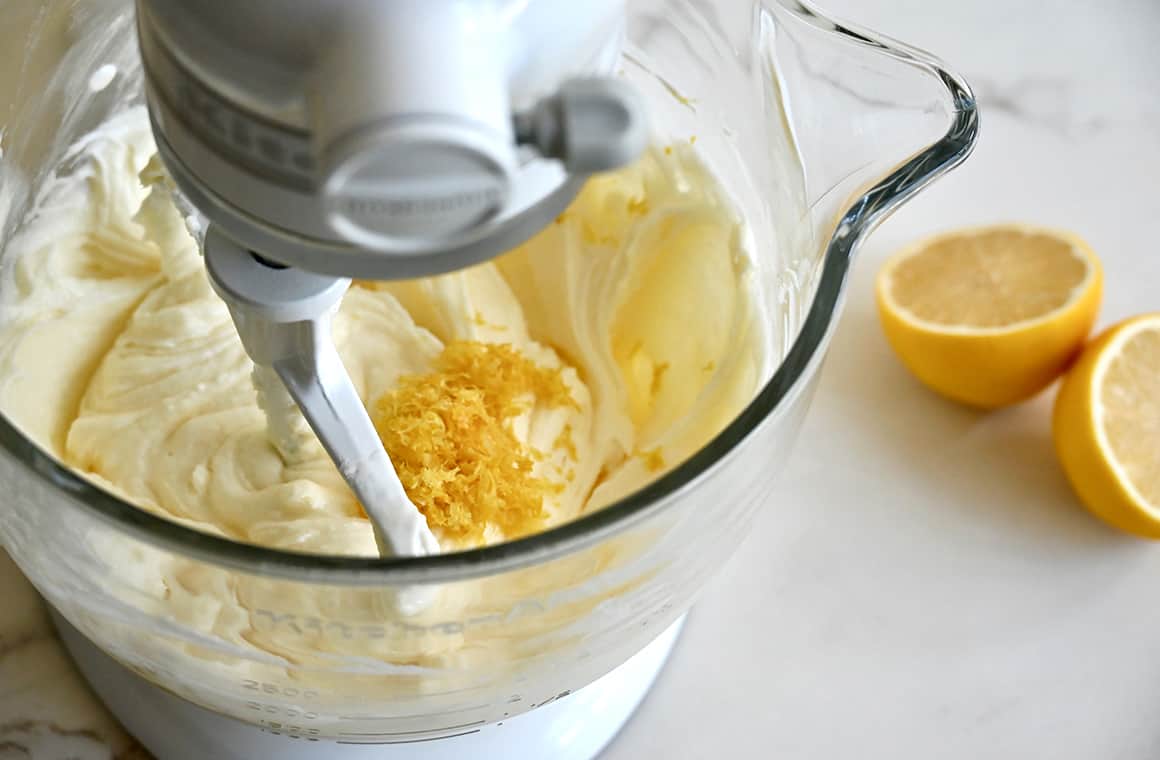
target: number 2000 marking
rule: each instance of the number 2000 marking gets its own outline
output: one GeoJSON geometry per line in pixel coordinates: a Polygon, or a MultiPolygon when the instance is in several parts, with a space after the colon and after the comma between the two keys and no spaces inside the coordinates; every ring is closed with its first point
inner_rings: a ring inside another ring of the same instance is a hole
{"type": "Polygon", "coordinates": [[[247,701],[245,704],[248,709],[270,715],[284,716],[293,719],[315,720],[319,717],[317,713],[308,711],[302,711],[296,708],[290,707],[281,707],[254,701],[247,701]]]}

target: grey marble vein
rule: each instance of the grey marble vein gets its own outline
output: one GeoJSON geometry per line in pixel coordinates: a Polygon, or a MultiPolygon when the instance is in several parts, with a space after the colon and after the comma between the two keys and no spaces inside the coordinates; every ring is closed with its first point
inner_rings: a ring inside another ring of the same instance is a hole
{"type": "Polygon", "coordinates": [[[999,113],[1025,125],[1044,130],[1063,137],[1072,138],[1090,137],[1115,127],[1136,128],[1155,115],[1118,108],[1099,110],[1090,105],[1092,99],[1084,98],[1083,85],[1067,77],[1022,77],[1006,81],[980,75],[970,76],[984,119],[988,113],[999,113]]]}
{"type": "Polygon", "coordinates": [[[12,635],[0,632],[0,661],[20,651],[36,641],[44,639],[46,635],[39,633],[29,633],[12,635]]]}
{"type": "MultiPolygon", "coordinates": [[[[32,720],[19,720],[0,725],[0,758],[13,753],[19,757],[36,758],[48,752],[59,754],[67,752],[78,758],[97,757],[100,753],[106,756],[111,756],[111,750],[95,732],[89,729],[67,729],[48,721],[32,720]]],[[[60,755],[66,757],[71,755],[60,755]]]]}

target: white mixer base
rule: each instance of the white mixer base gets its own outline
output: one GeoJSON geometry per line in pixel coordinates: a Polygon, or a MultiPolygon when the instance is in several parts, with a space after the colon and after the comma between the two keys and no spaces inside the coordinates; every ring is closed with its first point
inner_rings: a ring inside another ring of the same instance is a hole
{"type": "Polygon", "coordinates": [[[330,757],[345,760],[457,760],[461,758],[588,760],[595,757],[625,724],[648,692],[674,647],[685,618],[679,619],[643,650],[615,670],[569,696],[499,724],[485,726],[475,733],[430,741],[391,745],[359,745],[302,741],[263,732],[252,725],[206,710],[160,689],[110,658],[55,612],[52,616],[63,641],[90,686],[129,731],[160,760],[265,760],[319,760],[330,757]]]}

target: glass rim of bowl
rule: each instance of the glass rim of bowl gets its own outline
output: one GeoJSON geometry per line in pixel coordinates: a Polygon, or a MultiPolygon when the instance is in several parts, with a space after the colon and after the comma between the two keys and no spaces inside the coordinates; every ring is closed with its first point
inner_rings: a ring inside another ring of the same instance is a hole
{"type": "Polygon", "coordinates": [[[972,151],[978,136],[978,113],[974,96],[966,82],[931,55],[851,25],[837,23],[800,0],[770,0],[819,29],[871,47],[922,68],[942,81],[953,108],[951,123],[942,137],[919,151],[855,199],[840,216],[824,252],[818,284],[799,331],[778,367],[745,408],[720,432],[685,461],[646,486],[602,508],[555,527],[511,541],[468,550],[418,557],[371,558],[314,554],[260,546],[206,533],[137,507],[79,475],[47,454],[0,413],[0,448],[91,515],[150,544],[201,561],[248,573],[301,582],[353,586],[403,585],[441,583],[493,575],[541,563],[590,547],[652,516],[707,476],[801,387],[799,383],[810,376],[835,325],[853,253],[862,239],[886,216],[916,192],[963,161],[972,151]]]}

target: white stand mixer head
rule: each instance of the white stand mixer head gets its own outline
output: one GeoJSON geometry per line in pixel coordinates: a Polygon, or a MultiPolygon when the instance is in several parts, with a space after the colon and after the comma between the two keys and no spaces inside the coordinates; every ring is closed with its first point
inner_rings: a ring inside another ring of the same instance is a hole
{"type": "Polygon", "coordinates": [[[150,111],[159,150],[181,190],[215,223],[243,245],[270,260],[320,273],[369,279],[406,279],[464,268],[509,249],[545,226],[568,204],[588,174],[622,165],[641,153],[648,139],[643,107],[627,85],[608,77],[619,55],[624,11],[620,0],[565,5],[547,0],[342,0],[328,3],[258,0],[239,6],[229,0],[138,0],[139,33],[150,111]]]}

